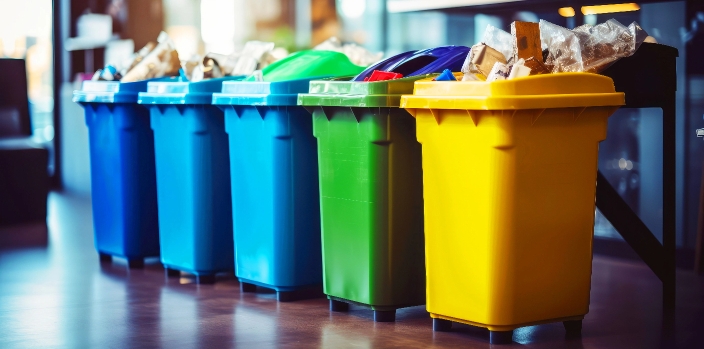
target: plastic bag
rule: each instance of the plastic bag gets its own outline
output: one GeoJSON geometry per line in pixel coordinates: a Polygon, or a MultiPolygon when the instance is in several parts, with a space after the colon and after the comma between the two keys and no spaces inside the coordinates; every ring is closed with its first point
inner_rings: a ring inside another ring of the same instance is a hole
{"type": "Polygon", "coordinates": [[[635,21],[628,28],[613,18],[596,26],[584,25],[570,30],[543,20],[540,21],[541,41],[548,51],[545,63],[553,73],[562,72],[592,72],[597,73],[605,69],[618,59],[630,56],[636,51],[648,35],[635,21]]]}
{"type": "Polygon", "coordinates": [[[539,22],[541,37],[541,44],[548,50],[548,54],[545,60],[545,64],[549,70],[554,73],[559,72],[577,72],[584,71],[581,53],[581,46],[578,36],[572,31],[568,29],[543,20],[539,22]]]}
{"type": "Polygon", "coordinates": [[[481,42],[503,54],[506,61],[510,63],[513,56],[513,44],[514,40],[512,34],[495,27],[491,25],[487,25],[484,33],[481,42]]]}

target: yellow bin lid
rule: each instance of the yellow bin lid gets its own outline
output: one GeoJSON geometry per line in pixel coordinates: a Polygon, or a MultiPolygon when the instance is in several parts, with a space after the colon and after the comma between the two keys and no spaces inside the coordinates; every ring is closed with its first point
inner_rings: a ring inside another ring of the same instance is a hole
{"type": "Polygon", "coordinates": [[[491,82],[479,81],[460,82],[456,81],[417,81],[414,86],[414,95],[402,95],[400,107],[408,109],[448,109],[471,110],[509,110],[604,106],[620,106],[625,104],[625,95],[621,92],[616,92],[612,79],[602,75],[587,73],[557,73],[531,76],[509,80],[504,80],[491,82]]]}

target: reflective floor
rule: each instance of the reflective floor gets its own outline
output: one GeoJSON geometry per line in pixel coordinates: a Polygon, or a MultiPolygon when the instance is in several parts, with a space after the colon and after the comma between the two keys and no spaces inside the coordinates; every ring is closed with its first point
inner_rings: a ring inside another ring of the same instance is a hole
{"type": "MultiPolygon", "coordinates": [[[[351,312],[330,314],[324,298],[277,304],[274,293],[240,294],[238,284],[232,275],[221,275],[215,285],[196,285],[193,278],[167,279],[157,259],[149,262],[144,270],[129,270],[121,259],[101,266],[93,246],[90,200],[65,194],[51,193],[48,230],[33,226],[0,231],[0,348],[335,348],[489,348],[487,330],[457,324],[450,333],[433,333],[430,320],[423,306],[399,310],[396,323],[373,323],[371,311],[354,307],[351,312]]],[[[561,323],[518,329],[514,334],[514,345],[493,347],[561,348],[704,348],[704,278],[682,270],[678,275],[678,303],[674,336],[664,335],[660,301],[660,281],[642,264],[596,256],[594,260],[591,308],[584,322],[583,336],[579,339],[566,339],[561,323]]]]}

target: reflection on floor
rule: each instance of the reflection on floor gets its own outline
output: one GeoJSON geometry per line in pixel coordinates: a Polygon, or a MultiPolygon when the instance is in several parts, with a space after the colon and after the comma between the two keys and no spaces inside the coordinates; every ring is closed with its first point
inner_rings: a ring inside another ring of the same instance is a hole
{"type": "MultiPolygon", "coordinates": [[[[215,285],[196,285],[192,278],[166,279],[157,259],[148,264],[144,270],[129,270],[121,259],[101,266],[93,246],[90,200],[65,194],[51,193],[48,240],[43,229],[23,227],[16,232],[1,230],[0,251],[0,348],[50,347],[65,348],[193,348],[276,348],[453,348],[457,347],[488,348],[488,331],[456,324],[450,333],[432,333],[430,320],[423,306],[398,311],[397,323],[373,323],[371,311],[353,307],[349,314],[330,314],[324,298],[287,303],[276,303],[274,293],[241,294],[233,275],[221,275],[215,285]],[[7,234],[21,234],[25,239],[8,239],[7,234]]],[[[561,323],[525,328],[515,331],[513,345],[534,348],[699,348],[704,347],[704,278],[685,271],[678,274],[678,302],[675,337],[663,335],[660,282],[643,264],[594,257],[591,309],[585,320],[582,339],[566,339],[561,323]]]]}

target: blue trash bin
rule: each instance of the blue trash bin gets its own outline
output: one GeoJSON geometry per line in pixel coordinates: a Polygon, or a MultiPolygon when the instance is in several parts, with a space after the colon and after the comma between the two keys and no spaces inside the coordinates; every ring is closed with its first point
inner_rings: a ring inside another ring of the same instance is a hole
{"type": "Polygon", "coordinates": [[[224,109],[226,131],[229,136],[236,260],[236,275],[244,292],[253,291],[256,285],[274,289],[280,301],[292,300],[312,294],[322,294],[322,269],[317,151],[317,143],[312,131],[312,119],[305,109],[296,105],[298,93],[307,92],[311,78],[278,82],[225,82],[221,93],[214,94],[212,103],[224,109]]]}
{"type": "Polygon", "coordinates": [[[139,94],[139,103],[148,106],[151,118],[151,127],[154,131],[159,212],[161,258],[168,275],[175,276],[181,271],[196,274],[198,283],[212,283],[217,272],[232,271],[234,262],[234,251],[232,231],[232,209],[230,179],[230,164],[227,134],[225,130],[223,112],[211,104],[213,92],[220,92],[223,81],[238,80],[242,77],[229,77],[202,81],[194,83],[184,82],[150,82],[147,91],[139,94]]]}
{"type": "Polygon", "coordinates": [[[80,91],[75,91],[73,100],[83,106],[89,133],[93,219],[95,238],[95,245],[102,261],[109,261],[115,256],[126,258],[130,267],[143,267],[145,257],[159,256],[159,232],[154,152],[154,136],[149,124],[149,111],[137,104],[138,93],[147,90],[147,81],[125,83],[102,81],[85,81],[80,91]]]}

